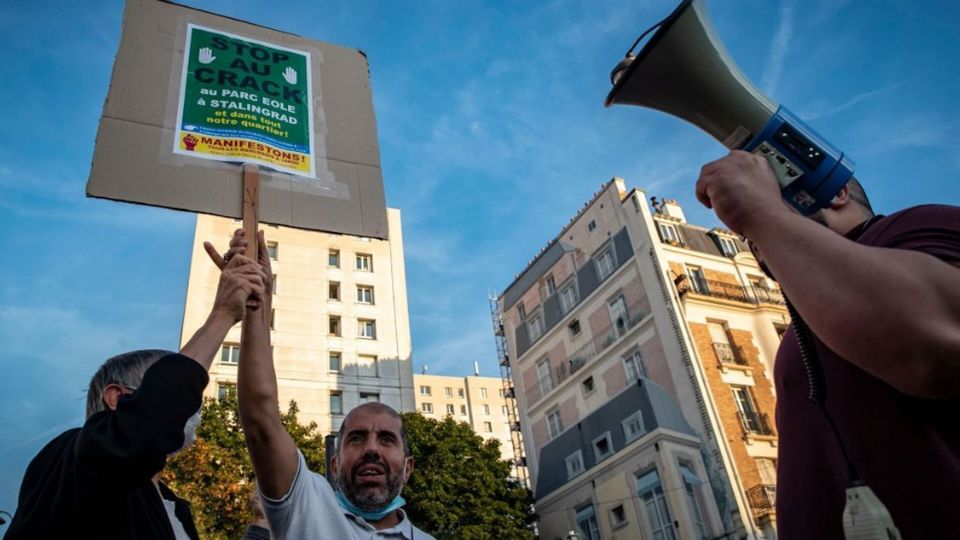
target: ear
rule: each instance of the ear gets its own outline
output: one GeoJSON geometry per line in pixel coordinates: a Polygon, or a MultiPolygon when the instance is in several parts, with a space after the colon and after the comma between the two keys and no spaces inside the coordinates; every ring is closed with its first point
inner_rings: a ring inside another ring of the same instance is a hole
{"type": "Polygon", "coordinates": [[[109,410],[114,411],[116,410],[119,399],[124,393],[124,389],[120,384],[112,383],[106,386],[103,391],[103,401],[109,410]]]}
{"type": "Polygon", "coordinates": [[[840,190],[833,198],[830,203],[829,208],[833,210],[838,210],[848,204],[850,200],[849,191],[845,184],[840,190]]]}
{"type": "Polygon", "coordinates": [[[404,470],[403,474],[404,482],[405,483],[407,482],[414,469],[414,458],[411,456],[407,456],[405,459],[404,470]]]}
{"type": "Polygon", "coordinates": [[[335,454],[336,455],[332,456],[330,464],[332,472],[335,478],[338,474],[339,466],[339,455],[335,454]]]}

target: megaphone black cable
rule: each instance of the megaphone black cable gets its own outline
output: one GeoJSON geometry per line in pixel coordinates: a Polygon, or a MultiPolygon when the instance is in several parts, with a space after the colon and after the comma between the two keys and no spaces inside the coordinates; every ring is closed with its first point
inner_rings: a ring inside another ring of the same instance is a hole
{"type": "Polygon", "coordinates": [[[789,300],[785,297],[787,309],[791,317],[801,358],[806,372],[809,390],[808,398],[820,407],[830,427],[841,450],[847,470],[849,485],[856,485],[860,483],[860,479],[855,467],[848,454],[839,431],[833,419],[826,408],[826,389],[823,371],[810,329],[789,300]]]}

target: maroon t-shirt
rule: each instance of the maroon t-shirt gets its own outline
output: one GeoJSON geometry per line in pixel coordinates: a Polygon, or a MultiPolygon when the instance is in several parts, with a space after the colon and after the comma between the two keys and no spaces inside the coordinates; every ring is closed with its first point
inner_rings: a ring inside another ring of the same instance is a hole
{"type": "MultiPolygon", "coordinates": [[[[816,344],[826,383],[826,406],[837,425],[850,456],[860,476],[887,507],[903,538],[957,538],[960,515],[960,399],[936,400],[909,397],[843,359],[817,340],[816,344]]],[[[847,480],[842,453],[819,406],[808,399],[808,384],[792,325],[784,336],[776,360],[774,372],[777,392],[777,423],[779,434],[778,484],[776,505],[779,537],[784,540],[843,538],[842,521],[847,480]]],[[[860,227],[846,235],[860,244],[925,252],[954,265],[960,263],[960,207],[929,205],[907,209],[875,221],[864,230],[860,227]]]]}

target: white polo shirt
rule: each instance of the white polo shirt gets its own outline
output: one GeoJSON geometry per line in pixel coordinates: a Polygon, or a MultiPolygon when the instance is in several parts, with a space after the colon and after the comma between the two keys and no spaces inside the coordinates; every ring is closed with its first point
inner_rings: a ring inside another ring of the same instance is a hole
{"type": "Polygon", "coordinates": [[[274,538],[278,540],[318,540],[322,539],[353,540],[397,539],[412,540],[436,540],[432,536],[415,527],[401,509],[402,519],[395,527],[378,531],[361,517],[353,515],[338,504],[334,491],[324,476],[314,473],[307,468],[303,455],[298,449],[298,470],[289,492],[280,499],[271,499],[261,493],[262,504],[274,538]]]}

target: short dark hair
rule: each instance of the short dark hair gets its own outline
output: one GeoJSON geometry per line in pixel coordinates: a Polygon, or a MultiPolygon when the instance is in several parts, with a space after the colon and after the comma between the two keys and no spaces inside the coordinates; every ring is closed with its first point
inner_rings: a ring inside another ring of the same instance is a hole
{"type": "Polygon", "coordinates": [[[147,369],[162,357],[174,353],[164,350],[138,350],[121,354],[113,357],[104,362],[93,376],[89,384],[86,407],[86,419],[96,413],[106,409],[103,399],[103,391],[109,384],[118,384],[130,388],[135,388],[139,386],[147,369]]]}
{"type": "Polygon", "coordinates": [[[341,449],[347,421],[350,415],[355,411],[362,408],[373,408],[390,416],[400,421],[400,436],[403,446],[404,456],[408,457],[412,455],[406,432],[403,426],[402,418],[398,412],[390,406],[380,402],[369,402],[360,405],[352,409],[346,416],[342,422],[338,431],[336,452],[339,454],[341,449]]]}
{"type": "Polygon", "coordinates": [[[848,190],[849,198],[856,202],[871,216],[875,215],[874,211],[867,195],[863,187],[855,177],[850,179],[846,185],[848,190]]]}

